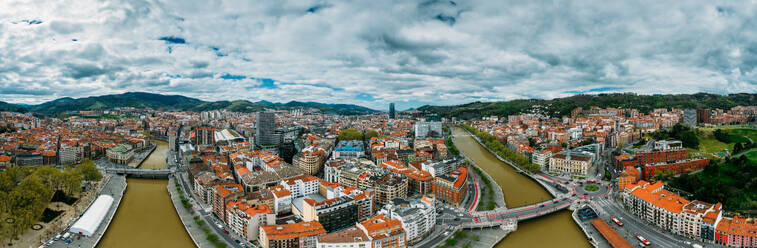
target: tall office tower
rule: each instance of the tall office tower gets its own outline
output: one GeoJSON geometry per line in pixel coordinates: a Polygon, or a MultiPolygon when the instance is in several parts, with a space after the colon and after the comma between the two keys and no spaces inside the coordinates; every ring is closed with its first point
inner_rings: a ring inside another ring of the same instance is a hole
{"type": "Polygon", "coordinates": [[[275,114],[272,112],[258,112],[256,115],[256,121],[257,119],[256,128],[255,143],[257,146],[274,145],[279,145],[279,138],[275,134],[276,125],[275,124],[275,114]]]}
{"type": "Polygon", "coordinates": [[[395,107],[394,103],[390,103],[389,108],[389,118],[391,119],[395,119],[395,107]]]}

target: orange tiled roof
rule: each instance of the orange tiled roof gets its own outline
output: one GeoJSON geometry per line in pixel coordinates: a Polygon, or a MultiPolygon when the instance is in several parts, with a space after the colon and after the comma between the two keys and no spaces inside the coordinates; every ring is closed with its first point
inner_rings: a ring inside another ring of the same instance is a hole
{"type": "Polygon", "coordinates": [[[267,225],[261,226],[269,240],[274,240],[289,239],[297,237],[315,236],[318,235],[326,234],[326,231],[321,224],[317,221],[311,221],[307,222],[302,222],[290,224],[276,225],[267,225]]]}

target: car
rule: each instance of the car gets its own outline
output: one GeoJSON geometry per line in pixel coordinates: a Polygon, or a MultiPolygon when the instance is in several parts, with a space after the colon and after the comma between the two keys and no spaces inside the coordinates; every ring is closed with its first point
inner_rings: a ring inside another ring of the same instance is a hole
{"type": "Polygon", "coordinates": [[[225,229],[223,229],[223,231],[225,234],[229,234],[229,232],[225,229]]]}

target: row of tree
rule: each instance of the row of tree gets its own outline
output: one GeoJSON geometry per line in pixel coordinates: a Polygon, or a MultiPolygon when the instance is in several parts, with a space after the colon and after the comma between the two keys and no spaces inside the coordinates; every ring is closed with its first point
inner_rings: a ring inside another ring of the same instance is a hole
{"type": "Polygon", "coordinates": [[[476,129],[466,124],[462,124],[463,127],[478,137],[484,144],[487,147],[501,157],[510,161],[522,169],[532,172],[536,172],[540,170],[539,166],[530,162],[529,158],[515,152],[508,148],[502,143],[499,141],[492,135],[488,133],[479,131],[476,129]]]}
{"type": "Polygon", "coordinates": [[[364,133],[354,129],[345,129],[340,131],[338,135],[338,139],[341,141],[354,140],[369,140],[374,137],[378,137],[379,135],[378,131],[372,130],[368,130],[364,133]]]}
{"type": "Polygon", "coordinates": [[[49,166],[35,166],[11,167],[7,170],[0,173],[0,240],[6,240],[10,242],[20,236],[42,217],[44,211],[51,201],[55,192],[60,191],[69,197],[73,197],[81,191],[81,180],[98,181],[102,176],[93,163],[85,159],[79,166],[62,170],[49,166]]]}

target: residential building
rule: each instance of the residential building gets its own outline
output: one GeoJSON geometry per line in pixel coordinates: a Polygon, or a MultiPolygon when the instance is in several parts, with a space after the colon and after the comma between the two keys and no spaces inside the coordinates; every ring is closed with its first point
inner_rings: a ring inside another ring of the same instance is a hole
{"type": "Polygon", "coordinates": [[[259,227],[259,238],[258,240],[262,248],[317,248],[318,237],[325,235],[326,231],[318,221],[308,221],[291,224],[273,225],[264,225],[259,227]]]}
{"type": "Polygon", "coordinates": [[[293,161],[293,165],[300,168],[306,173],[310,175],[314,175],[320,171],[325,161],[327,155],[325,149],[318,147],[310,146],[305,148],[299,153],[294,156],[293,161]]]}
{"type": "Polygon", "coordinates": [[[402,227],[402,223],[398,220],[389,218],[384,214],[379,214],[359,223],[356,226],[369,236],[371,241],[371,248],[402,248],[407,247],[406,238],[406,232],[402,227]]]}
{"type": "Polygon", "coordinates": [[[436,200],[457,207],[461,205],[467,193],[467,168],[463,167],[459,167],[458,169],[449,173],[436,178],[432,187],[432,190],[435,196],[436,200]]]}
{"type": "Polygon", "coordinates": [[[409,246],[422,240],[434,231],[436,218],[436,212],[434,204],[434,198],[423,196],[422,198],[409,201],[399,199],[395,199],[392,204],[386,206],[378,213],[384,214],[392,219],[399,220],[402,224],[402,226],[406,233],[406,241],[409,246]]]}
{"type": "Polygon", "coordinates": [[[403,198],[407,196],[408,190],[408,182],[407,177],[403,175],[391,174],[387,174],[380,177],[370,179],[375,179],[374,184],[374,191],[376,195],[375,200],[376,204],[384,204],[389,203],[392,199],[399,198],[403,198]]]}
{"type": "Polygon", "coordinates": [[[237,198],[229,201],[226,205],[226,222],[232,232],[245,237],[249,240],[258,240],[259,236],[259,227],[265,225],[275,225],[275,215],[271,209],[266,205],[256,205],[252,204],[242,197],[237,198]]]}
{"type": "Polygon", "coordinates": [[[214,188],[212,204],[212,208],[213,212],[219,219],[225,220],[228,218],[226,217],[227,209],[226,211],[227,202],[232,199],[235,199],[245,194],[242,185],[238,184],[226,184],[224,185],[218,185],[214,188]]]}
{"type": "Polygon", "coordinates": [[[748,219],[737,217],[731,218],[722,218],[718,224],[717,224],[715,236],[716,244],[723,245],[730,247],[757,247],[757,223],[754,218],[748,219]]]}
{"type": "Polygon", "coordinates": [[[676,174],[676,175],[684,173],[698,170],[702,169],[709,164],[709,159],[703,157],[701,158],[687,159],[668,162],[653,163],[644,165],[642,169],[643,173],[642,179],[649,180],[655,175],[660,172],[664,171],[670,173],[676,174]]]}
{"type": "Polygon", "coordinates": [[[347,247],[352,248],[370,248],[372,244],[370,238],[364,231],[360,229],[355,226],[351,226],[351,227],[327,234],[319,237],[317,248],[343,248],[347,247]]]}

